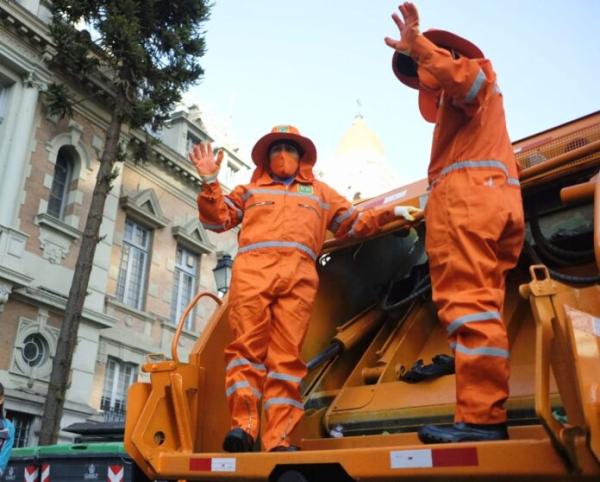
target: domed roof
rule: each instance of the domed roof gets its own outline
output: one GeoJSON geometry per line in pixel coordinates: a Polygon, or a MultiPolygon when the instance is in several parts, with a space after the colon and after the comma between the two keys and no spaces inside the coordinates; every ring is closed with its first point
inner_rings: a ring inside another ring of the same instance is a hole
{"type": "Polygon", "coordinates": [[[356,115],[351,126],[343,136],[336,150],[336,155],[341,156],[351,153],[355,153],[368,151],[380,156],[384,155],[383,145],[377,136],[367,125],[362,115],[356,115]]]}
{"type": "Polygon", "coordinates": [[[365,199],[385,192],[397,186],[397,176],[385,156],[383,145],[375,133],[367,125],[361,114],[355,116],[351,126],[342,137],[333,156],[327,159],[321,164],[322,172],[322,179],[348,199],[353,200],[360,198],[365,199]]]}

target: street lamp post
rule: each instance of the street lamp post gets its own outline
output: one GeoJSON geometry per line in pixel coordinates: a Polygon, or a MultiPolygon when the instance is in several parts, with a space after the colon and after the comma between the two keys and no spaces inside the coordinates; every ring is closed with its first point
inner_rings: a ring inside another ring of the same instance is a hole
{"type": "Polygon", "coordinates": [[[215,268],[213,269],[217,290],[224,295],[228,291],[231,279],[231,268],[233,261],[230,255],[224,252],[222,255],[218,257],[217,263],[215,268]]]}

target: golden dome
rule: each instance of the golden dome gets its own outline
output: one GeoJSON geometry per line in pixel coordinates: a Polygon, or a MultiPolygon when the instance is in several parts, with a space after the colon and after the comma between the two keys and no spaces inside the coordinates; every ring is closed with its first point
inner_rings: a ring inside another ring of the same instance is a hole
{"type": "Polygon", "coordinates": [[[369,128],[361,115],[357,115],[354,119],[352,125],[343,136],[336,150],[336,155],[341,156],[358,152],[371,152],[380,156],[384,156],[384,150],[380,140],[373,131],[369,128]]]}

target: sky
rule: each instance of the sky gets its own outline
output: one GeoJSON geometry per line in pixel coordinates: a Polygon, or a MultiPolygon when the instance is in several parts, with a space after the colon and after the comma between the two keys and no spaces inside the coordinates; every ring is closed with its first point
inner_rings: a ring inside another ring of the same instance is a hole
{"type": "MultiPolygon", "coordinates": [[[[207,52],[200,62],[205,72],[201,82],[184,95],[184,101],[221,118],[245,152],[276,124],[292,124],[315,142],[320,160],[327,161],[359,112],[381,141],[387,157],[402,184],[426,177],[433,125],[425,122],[419,114],[416,92],[396,80],[391,68],[392,50],[383,43],[384,36],[400,38],[391,16],[399,3],[386,0],[216,0],[209,21],[205,24],[207,52]]],[[[475,42],[493,63],[504,98],[508,129],[512,140],[520,139],[600,109],[600,0],[422,0],[415,3],[419,10],[421,31],[431,28],[449,30],[475,42]]]]}

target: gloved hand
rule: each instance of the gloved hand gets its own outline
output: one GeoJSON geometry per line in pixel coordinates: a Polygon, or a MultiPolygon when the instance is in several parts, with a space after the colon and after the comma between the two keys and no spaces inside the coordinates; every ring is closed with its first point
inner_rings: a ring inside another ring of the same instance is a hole
{"type": "Polygon", "coordinates": [[[189,154],[189,158],[195,166],[199,175],[204,183],[208,183],[216,180],[224,154],[223,150],[218,151],[216,160],[210,143],[201,142],[200,144],[196,144],[189,154]]]}
{"type": "Polygon", "coordinates": [[[415,219],[413,215],[417,214],[422,212],[422,209],[417,208],[413,206],[394,206],[394,215],[397,217],[401,217],[408,221],[414,221],[415,219]]]}
{"type": "Polygon", "coordinates": [[[388,37],[384,39],[385,43],[396,50],[405,55],[409,56],[413,44],[419,33],[419,19],[418,12],[415,5],[409,2],[404,2],[399,8],[404,20],[403,22],[396,13],[392,14],[392,18],[398,27],[401,36],[400,40],[394,40],[388,37]]]}

